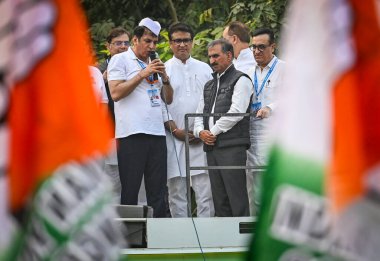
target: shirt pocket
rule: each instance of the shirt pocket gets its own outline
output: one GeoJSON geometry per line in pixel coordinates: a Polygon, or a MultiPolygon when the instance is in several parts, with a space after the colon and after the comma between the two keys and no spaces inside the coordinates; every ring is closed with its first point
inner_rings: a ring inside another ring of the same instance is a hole
{"type": "Polygon", "coordinates": [[[265,87],[263,91],[264,99],[265,106],[271,103],[273,103],[275,95],[275,93],[277,88],[276,84],[277,85],[276,81],[272,80],[265,84],[265,87]]]}

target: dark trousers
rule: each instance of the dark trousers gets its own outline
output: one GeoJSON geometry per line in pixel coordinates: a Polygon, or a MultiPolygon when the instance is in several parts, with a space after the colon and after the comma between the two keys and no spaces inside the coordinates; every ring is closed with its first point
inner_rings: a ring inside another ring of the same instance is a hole
{"type": "Polygon", "coordinates": [[[142,180],[144,174],[144,178],[148,206],[152,206],[154,217],[166,217],[166,212],[165,197],[167,177],[167,155],[166,140],[165,136],[159,136],[143,134],[136,134],[123,138],[117,139],[118,143],[118,148],[117,153],[120,179],[121,183],[121,204],[126,205],[137,205],[138,201],[138,195],[142,180]]]}
{"type": "MultiPolygon", "coordinates": [[[[249,216],[249,206],[248,195],[246,185],[246,173],[244,169],[236,169],[230,170],[224,169],[226,170],[209,170],[210,181],[215,210],[215,215],[219,217],[226,217],[249,216]]],[[[246,146],[236,146],[234,147],[220,148],[214,147],[212,151],[207,151],[207,158],[208,166],[246,166],[246,146]]]]}

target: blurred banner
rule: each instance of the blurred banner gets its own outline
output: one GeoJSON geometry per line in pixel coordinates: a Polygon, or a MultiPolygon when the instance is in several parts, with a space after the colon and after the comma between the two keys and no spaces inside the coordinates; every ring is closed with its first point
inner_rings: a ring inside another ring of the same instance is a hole
{"type": "Polygon", "coordinates": [[[5,228],[0,237],[0,260],[28,260],[75,260],[118,260],[119,243],[123,243],[119,229],[113,228],[112,218],[117,214],[109,207],[111,200],[110,187],[94,157],[107,152],[111,130],[97,103],[91,81],[88,66],[93,62],[90,55],[85,17],[81,11],[79,1],[75,0],[2,0],[0,4],[0,180],[0,222],[5,228]],[[27,218],[25,229],[19,229],[10,213],[20,217],[27,205],[27,218]]]}
{"type": "Polygon", "coordinates": [[[287,12],[287,26],[282,34],[284,54],[279,56],[287,62],[286,80],[278,96],[281,104],[278,110],[272,150],[268,170],[263,179],[262,203],[257,228],[251,247],[248,260],[271,261],[361,260],[379,260],[380,250],[380,58],[379,2],[374,0],[292,0],[287,12]]]}

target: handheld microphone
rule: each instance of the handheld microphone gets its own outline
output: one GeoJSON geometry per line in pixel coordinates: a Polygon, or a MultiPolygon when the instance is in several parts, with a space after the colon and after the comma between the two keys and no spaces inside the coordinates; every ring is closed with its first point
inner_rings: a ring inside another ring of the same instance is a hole
{"type": "MultiPolygon", "coordinates": [[[[159,59],[159,57],[158,53],[154,51],[150,51],[149,56],[150,60],[153,61],[155,59],[159,59]]],[[[153,74],[153,78],[154,82],[156,80],[158,80],[158,74],[156,73],[153,74]]]]}

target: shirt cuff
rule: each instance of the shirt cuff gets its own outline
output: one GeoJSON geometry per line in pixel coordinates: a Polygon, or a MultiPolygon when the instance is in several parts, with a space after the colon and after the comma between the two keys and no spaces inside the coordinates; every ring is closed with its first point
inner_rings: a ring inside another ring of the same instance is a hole
{"type": "Polygon", "coordinates": [[[199,134],[203,129],[198,128],[194,128],[194,130],[193,135],[197,138],[199,138],[199,134]]]}
{"type": "Polygon", "coordinates": [[[217,125],[215,125],[211,128],[210,132],[215,136],[216,136],[223,132],[217,125]]]}
{"type": "Polygon", "coordinates": [[[276,105],[275,103],[270,103],[272,104],[269,104],[266,106],[270,108],[273,113],[274,109],[275,111],[276,105]]]}

